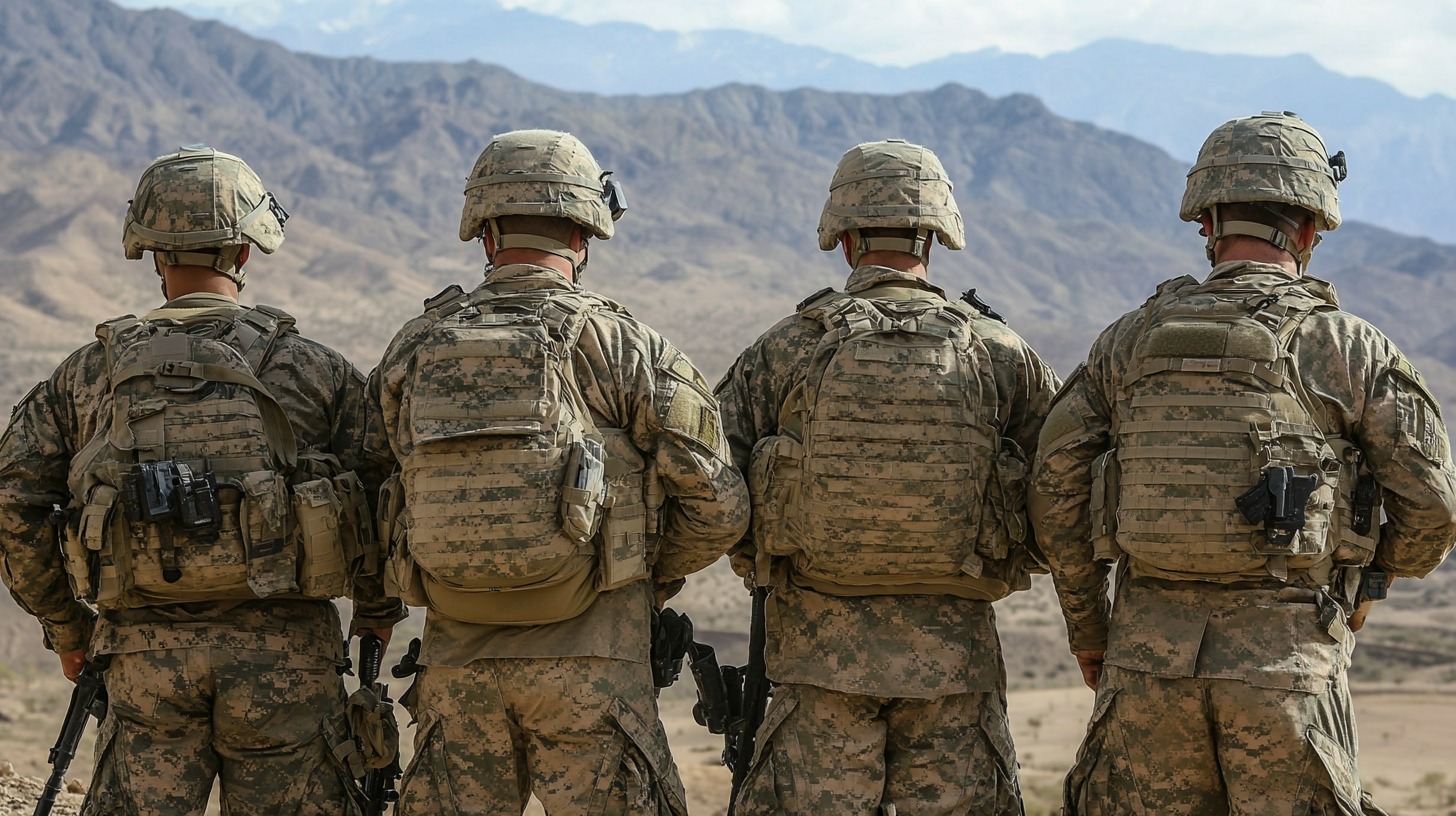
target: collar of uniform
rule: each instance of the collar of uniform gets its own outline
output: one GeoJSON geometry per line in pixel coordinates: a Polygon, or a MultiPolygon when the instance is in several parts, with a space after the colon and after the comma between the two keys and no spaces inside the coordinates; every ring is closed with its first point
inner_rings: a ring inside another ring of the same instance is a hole
{"type": "Polygon", "coordinates": [[[922,277],[888,267],[869,265],[864,265],[853,270],[846,282],[845,291],[852,294],[859,294],[871,288],[882,287],[908,288],[928,291],[945,298],[944,290],[922,277]]]}
{"type": "Polygon", "coordinates": [[[244,308],[234,299],[221,294],[200,292],[181,296],[170,300],[147,315],[148,319],[168,318],[181,319],[206,313],[234,311],[244,308]]]}
{"type": "Polygon", "coordinates": [[[512,264],[490,269],[485,276],[483,283],[498,291],[523,291],[545,289],[573,290],[577,287],[558,271],[547,267],[525,264],[512,264]]]}
{"type": "Polygon", "coordinates": [[[1257,262],[1240,260],[1226,262],[1214,267],[1207,279],[1209,281],[1222,278],[1231,278],[1243,275],[1270,274],[1296,281],[1300,276],[1291,274],[1284,267],[1277,265],[1257,262]]]}

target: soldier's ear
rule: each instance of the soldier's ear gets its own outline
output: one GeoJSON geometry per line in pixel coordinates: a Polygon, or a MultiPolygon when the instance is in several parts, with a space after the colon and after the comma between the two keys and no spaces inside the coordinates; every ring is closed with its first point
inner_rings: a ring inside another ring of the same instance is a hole
{"type": "Polygon", "coordinates": [[[1317,233],[1315,224],[1313,219],[1307,219],[1302,222],[1297,237],[1297,248],[1302,251],[1312,247],[1317,238],[1317,233]]]}
{"type": "Polygon", "coordinates": [[[241,247],[236,263],[238,268],[241,269],[247,262],[250,256],[251,244],[244,243],[241,247]]]}
{"type": "Polygon", "coordinates": [[[854,263],[852,253],[852,240],[848,231],[839,233],[839,243],[845,260],[848,265],[853,267],[854,263]]]}

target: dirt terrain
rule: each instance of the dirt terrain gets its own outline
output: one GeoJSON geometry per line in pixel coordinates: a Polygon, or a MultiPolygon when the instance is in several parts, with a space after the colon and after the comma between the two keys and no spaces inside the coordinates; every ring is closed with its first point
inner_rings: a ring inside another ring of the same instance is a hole
{"type": "MultiPolygon", "coordinates": [[[[1423,582],[1399,582],[1362,634],[1353,675],[1362,736],[1360,761],[1363,780],[1391,816],[1456,816],[1456,568],[1449,564],[1423,582]]],[[[1073,759],[1090,709],[1091,693],[1078,685],[1049,582],[1039,578],[1034,589],[997,604],[1011,690],[1009,703],[1029,816],[1054,813],[1062,778],[1073,759]]],[[[48,769],[44,762],[70,693],[50,654],[39,647],[39,629],[5,598],[0,596],[0,816],[29,815],[48,769]]],[[[713,816],[724,813],[729,775],[718,762],[722,742],[692,721],[693,688],[687,676],[661,697],[662,715],[695,816],[713,816]]],[[[724,663],[742,662],[746,648],[747,593],[722,562],[692,578],[686,591],[671,605],[693,617],[701,639],[714,645],[724,663]]],[[[398,628],[388,659],[392,663],[421,625],[418,614],[398,628]]],[[[89,778],[92,728],[68,777],[83,781],[89,778]]],[[[413,732],[406,726],[402,742],[407,755],[413,732]]],[[[62,794],[61,805],[81,797],[62,794]]],[[[535,805],[526,814],[541,816],[535,805]]],[[[73,813],[58,806],[56,814],[73,813]]]]}

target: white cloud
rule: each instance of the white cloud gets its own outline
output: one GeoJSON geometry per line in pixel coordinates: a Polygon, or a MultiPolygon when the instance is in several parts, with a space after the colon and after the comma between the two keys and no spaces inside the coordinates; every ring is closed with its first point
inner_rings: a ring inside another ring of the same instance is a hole
{"type": "MultiPolygon", "coordinates": [[[[1414,96],[1437,92],[1456,98],[1456,2],[1445,0],[1331,3],[1326,0],[1216,0],[1212,2],[1174,2],[1170,0],[739,0],[715,4],[698,0],[453,0],[460,3],[492,3],[586,23],[625,21],[686,33],[711,29],[739,29],[846,54],[877,64],[908,65],[952,54],[995,47],[1004,51],[1040,55],[1070,50],[1098,39],[1117,37],[1211,53],[1265,55],[1309,54],[1330,69],[1346,74],[1379,78],[1414,96]]],[[[132,8],[161,5],[197,10],[227,11],[234,22],[265,26],[287,15],[314,16],[345,27],[361,23],[355,14],[404,0],[119,0],[132,8]]]]}
{"type": "Polygon", "coordinates": [[[501,0],[502,4],[581,22],[631,21],[666,30],[741,29],[843,53],[880,64],[907,65],[951,54],[995,47],[1005,51],[1042,55],[1071,49],[1098,39],[1115,37],[1166,44],[1197,51],[1262,55],[1309,54],[1336,72],[1379,78],[1412,95],[1440,92],[1456,98],[1456,5],[1447,0],[1402,0],[1397,4],[1369,2],[1339,4],[1312,0],[1228,0],[1200,3],[1147,0],[744,0],[722,4],[671,0],[501,0]]]}

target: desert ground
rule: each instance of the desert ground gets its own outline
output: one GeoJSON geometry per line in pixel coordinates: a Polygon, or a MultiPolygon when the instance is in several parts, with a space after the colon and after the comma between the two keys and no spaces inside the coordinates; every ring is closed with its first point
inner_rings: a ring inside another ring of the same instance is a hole
{"type": "MultiPolygon", "coordinates": [[[[1361,730],[1361,775],[1376,799],[1392,816],[1456,816],[1456,572],[1449,565],[1423,583],[1405,582],[1364,632],[1352,675],[1361,730]]],[[[1093,696],[1079,682],[1066,649],[1049,581],[1038,579],[1036,588],[998,603],[999,623],[1008,665],[1009,704],[1029,816],[1055,813],[1062,777],[1074,758],[1093,696]]],[[[0,599],[0,816],[32,814],[34,798],[49,770],[45,760],[71,692],[52,656],[40,649],[38,628],[5,598],[0,599]]],[[[692,721],[694,690],[687,672],[661,696],[661,713],[695,816],[724,814],[730,775],[718,762],[722,741],[692,721]]],[[[724,663],[740,662],[744,658],[747,602],[740,583],[721,563],[692,579],[687,590],[672,605],[693,617],[702,640],[713,643],[724,663]]],[[[89,779],[93,726],[68,776],[77,790],[89,779]]],[[[422,621],[417,614],[398,628],[387,659],[395,661],[422,621]]],[[[82,797],[63,792],[55,813],[71,815],[82,797]]],[[[412,730],[403,723],[403,753],[409,755],[412,730]]],[[[402,681],[393,682],[393,695],[404,692],[402,681]]],[[[535,804],[525,813],[541,816],[535,804]]]]}

